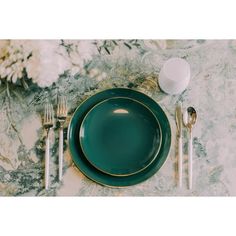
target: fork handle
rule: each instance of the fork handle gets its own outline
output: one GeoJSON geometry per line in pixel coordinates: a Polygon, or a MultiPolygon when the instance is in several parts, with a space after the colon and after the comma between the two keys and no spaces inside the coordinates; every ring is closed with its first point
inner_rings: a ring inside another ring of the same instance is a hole
{"type": "Polygon", "coordinates": [[[63,171],[63,128],[60,128],[59,133],[59,181],[63,180],[62,179],[63,171]]]}
{"type": "Polygon", "coordinates": [[[46,143],[45,158],[45,189],[48,190],[49,186],[49,166],[50,150],[50,146],[49,135],[47,135],[46,139],[46,143]]]}

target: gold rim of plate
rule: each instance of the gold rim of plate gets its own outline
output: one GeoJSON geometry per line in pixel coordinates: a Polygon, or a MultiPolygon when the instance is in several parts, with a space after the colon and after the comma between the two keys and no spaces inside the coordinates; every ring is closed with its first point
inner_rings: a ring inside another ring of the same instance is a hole
{"type": "Polygon", "coordinates": [[[87,113],[83,119],[80,126],[79,136],[80,146],[85,157],[92,166],[93,166],[100,171],[104,173],[112,176],[121,177],[130,176],[138,173],[142,171],[148,167],[150,165],[151,165],[158,155],[159,154],[162,142],[162,130],[159,121],[156,116],[151,110],[149,107],[144,104],[143,103],[131,98],[119,96],[120,97],[115,97],[106,99],[98,103],[91,108],[87,113]],[[129,174],[113,174],[105,171],[99,168],[92,163],[86,155],[84,149],[82,144],[81,146],[81,128],[83,125],[85,121],[85,120],[89,114],[94,109],[101,104],[111,99],[121,99],[119,98],[124,98],[135,102],[140,104],[146,108],[152,115],[158,124],[160,132],[160,143],[158,148],[154,156],[150,162],[144,167],[137,171],[133,172],[129,174]]]}

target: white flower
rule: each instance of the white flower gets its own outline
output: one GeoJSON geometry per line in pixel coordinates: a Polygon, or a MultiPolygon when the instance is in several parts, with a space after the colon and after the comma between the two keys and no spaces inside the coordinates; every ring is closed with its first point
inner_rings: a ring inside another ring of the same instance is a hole
{"type": "Polygon", "coordinates": [[[165,40],[144,40],[144,42],[145,46],[146,46],[151,49],[155,49],[154,50],[157,48],[166,49],[167,47],[167,41],[165,40]]]}
{"type": "Polygon", "coordinates": [[[0,78],[3,79],[8,79],[6,80],[14,83],[19,79],[23,77],[23,69],[24,69],[27,58],[25,56],[23,48],[19,46],[13,45],[10,43],[13,41],[8,41],[6,42],[1,44],[0,64],[0,78]]]}
{"type": "Polygon", "coordinates": [[[99,82],[106,78],[107,76],[108,75],[104,72],[102,72],[99,70],[100,69],[94,68],[90,70],[89,75],[90,77],[94,78],[99,82]]]}
{"type": "Polygon", "coordinates": [[[30,42],[32,50],[32,55],[29,59],[26,65],[26,71],[29,78],[32,78],[33,82],[37,83],[40,87],[46,87],[51,85],[58,80],[60,74],[62,74],[67,68],[67,64],[63,62],[63,58],[57,51],[59,48],[59,41],[51,40],[44,41],[38,40],[33,40],[30,42]]]}
{"type": "Polygon", "coordinates": [[[90,40],[82,40],[78,42],[77,51],[83,61],[86,62],[92,59],[92,55],[93,56],[95,55],[99,53],[98,52],[97,48],[94,43],[90,40]]]}
{"type": "Polygon", "coordinates": [[[64,48],[60,50],[61,54],[67,62],[67,67],[70,71],[72,75],[83,72],[83,68],[85,64],[92,60],[93,56],[99,53],[96,46],[93,42],[92,40],[65,40],[64,43],[68,48],[68,51],[66,51],[65,45],[64,48]]]}

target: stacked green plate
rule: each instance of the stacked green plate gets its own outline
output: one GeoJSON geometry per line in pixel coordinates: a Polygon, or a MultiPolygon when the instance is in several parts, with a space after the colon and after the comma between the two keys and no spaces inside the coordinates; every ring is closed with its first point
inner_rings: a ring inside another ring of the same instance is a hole
{"type": "Polygon", "coordinates": [[[165,114],[159,105],[149,97],[142,93],[130,89],[120,88],[115,88],[100,92],[92,96],[82,103],[76,110],[71,120],[68,132],[69,149],[76,167],[89,178],[103,185],[117,187],[122,187],[137,184],[147,179],[157,172],[166,160],[170,149],[171,141],[171,131],[169,122],[165,114]]]}
{"type": "Polygon", "coordinates": [[[80,132],[80,145],[85,156],[90,163],[99,170],[105,173],[116,176],[128,176],[139,172],[146,168],[155,160],[161,145],[161,129],[158,120],[153,113],[148,107],[137,101],[126,97],[113,97],[103,101],[94,106],[86,115],[81,125],[80,132]]]}

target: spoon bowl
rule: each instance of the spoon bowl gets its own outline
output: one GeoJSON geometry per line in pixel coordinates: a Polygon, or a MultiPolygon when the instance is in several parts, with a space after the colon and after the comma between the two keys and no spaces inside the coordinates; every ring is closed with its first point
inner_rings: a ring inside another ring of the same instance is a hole
{"type": "Polygon", "coordinates": [[[190,130],[192,129],[196,122],[197,118],[197,114],[196,110],[192,107],[188,107],[183,116],[183,121],[185,126],[190,130]]]}

